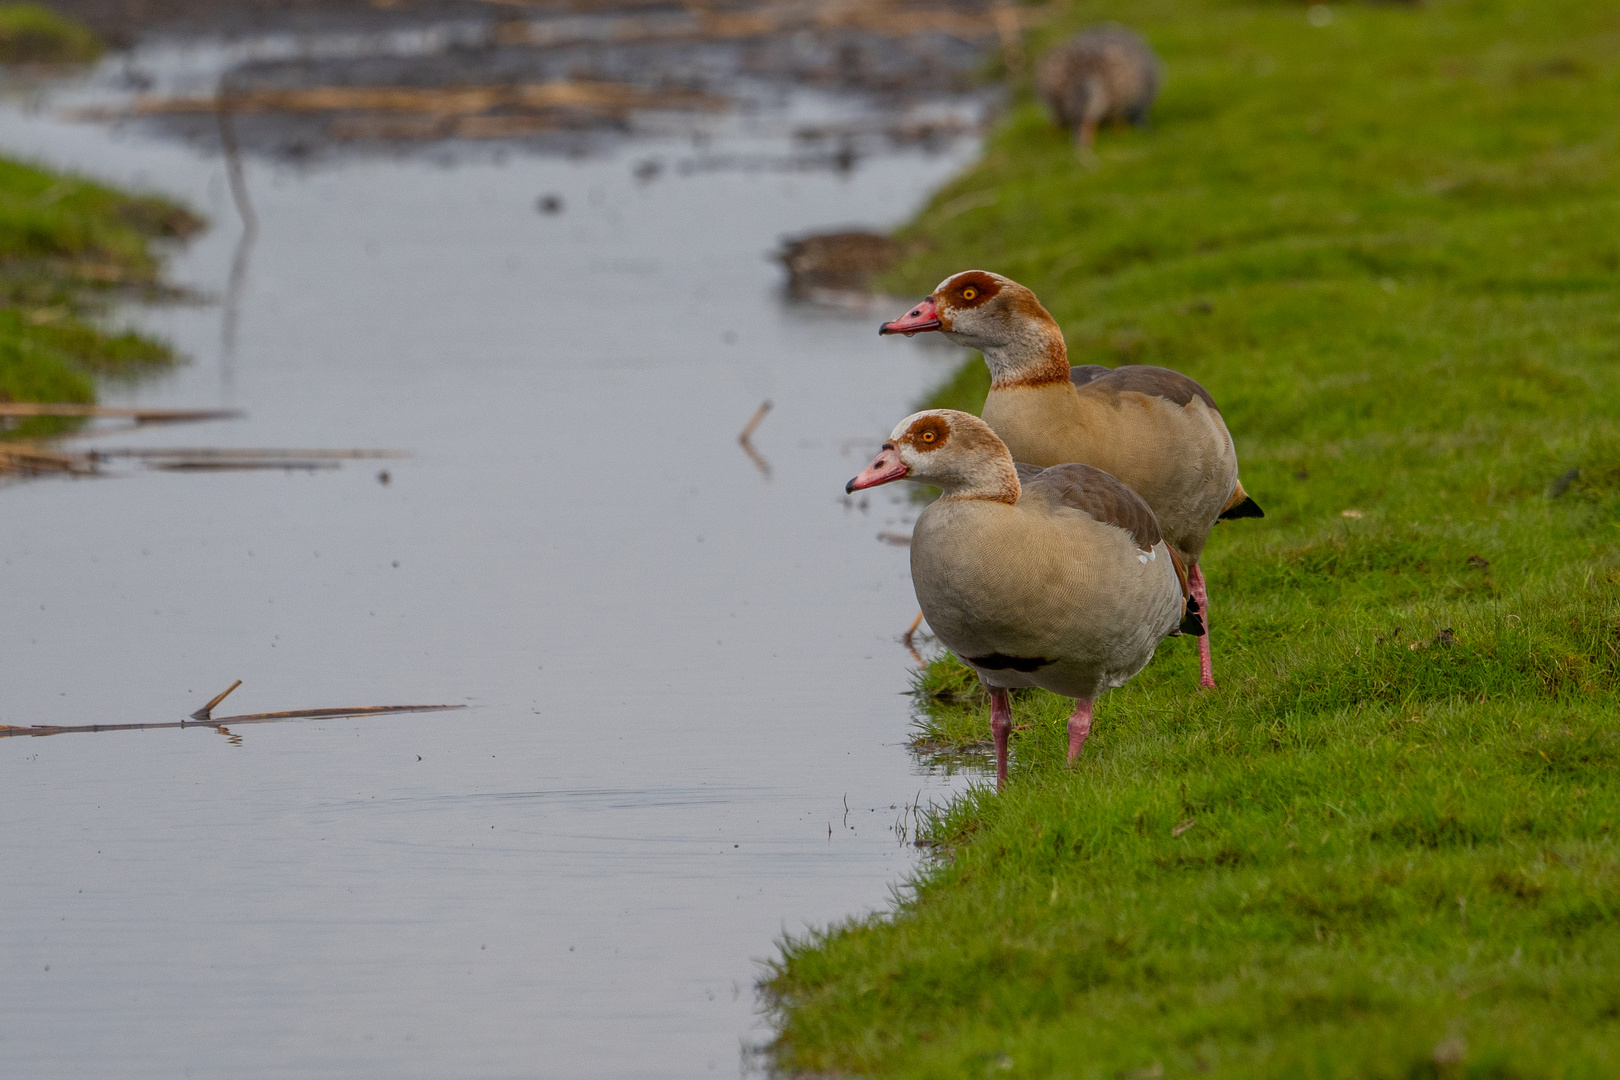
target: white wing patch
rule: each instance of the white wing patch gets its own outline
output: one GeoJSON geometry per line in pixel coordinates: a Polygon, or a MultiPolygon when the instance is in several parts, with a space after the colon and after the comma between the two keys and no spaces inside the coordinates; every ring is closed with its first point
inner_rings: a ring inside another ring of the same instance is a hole
{"type": "Polygon", "coordinates": [[[1144,551],[1140,551],[1137,557],[1140,563],[1145,564],[1151,560],[1156,561],[1157,556],[1155,548],[1144,551]]]}

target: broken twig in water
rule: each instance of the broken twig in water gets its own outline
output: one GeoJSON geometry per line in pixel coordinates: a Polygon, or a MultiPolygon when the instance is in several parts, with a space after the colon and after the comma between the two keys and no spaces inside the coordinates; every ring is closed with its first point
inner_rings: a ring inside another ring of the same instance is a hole
{"type": "Polygon", "coordinates": [[[223,726],[274,722],[283,720],[357,717],[382,714],[460,710],[465,705],[409,705],[300,710],[273,713],[251,714],[218,718],[202,721],[188,720],[151,723],[76,725],[57,726],[49,725],[18,726],[0,725],[0,738],[24,736],[44,736],[68,733],[167,729],[201,727],[219,728],[223,726]]]}
{"type": "Polygon", "coordinates": [[[774,405],[768,398],[758,407],[738,437],[739,443],[746,443],[750,441],[752,435],[774,405]]]}
{"type": "Polygon", "coordinates": [[[237,688],[242,685],[242,680],[237,679],[227,688],[212,699],[200,709],[191,714],[191,719],[199,721],[206,721],[211,719],[212,710],[237,688]]]}
{"type": "Polygon", "coordinates": [[[339,468],[342,460],[394,458],[407,456],[401,452],[377,450],[316,450],[229,448],[134,448],[89,452],[94,459],[124,457],[139,459],[149,468],[172,471],[273,470],[310,470],[339,468]]]}
{"type": "Polygon", "coordinates": [[[238,680],[185,720],[167,722],[123,724],[0,726],[0,738],[26,736],[44,736],[68,733],[168,729],[194,727],[224,728],[226,724],[235,725],[276,722],[282,720],[356,717],[385,714],[458,710],[467,707],[463,705],[419,705],[324,708],[248,714],[217,718],[211,716],[212,710],[243,682],[238,680]]]}
{"type": "Polygon", "coordinates": [[[98,449],[89,452],[90,456],[101,459],[114,458],[162,459],[171,458],[256,459],[260,458],[325,460],[402,458],[409,456],[405,451],[358,449],[320,449],[172,447],[168,448],[126,448],[98,449]]]}
{"type": "Polygon", "coordinates": [[[83,454],[67,454],[24,443],[9,444],[0,443],[0,473],[41,473],[48,472],[89,473],[94,471],[94,463],[83,454]]]}
{"type": "Polygon", "coordinates": [[[298,459],[222,459],[210,457],[194,458],[173,458],[149,459],[145,463],[149,468],[166,471],[184,472],[189,471],[276,470],[293,471],[297,470],[310,471],[338,469],[341,463],[332,460],[298,459]]]}
{"type": "Polygon", "coordinates": [[[768,463],[752,444],[751,436],[772,408],[772,402],[767,398],[757,409],[738,436],[738,442],[746,454],[768,481],[772,471],[768,463]]]}
{"type": "Polygon", "coordinates": [[[410,455],[402,451],[354,449],[274,449],[252,448],[110,448],[68,453],[26,443],[0,443],[0,472],[89,474],[97,472],[100,464],[111,459],[126,458],[139,460],[149,468],[174,471],[211,471],[235,469],[336,469],[343,460],[404,458],[410,455]]]}

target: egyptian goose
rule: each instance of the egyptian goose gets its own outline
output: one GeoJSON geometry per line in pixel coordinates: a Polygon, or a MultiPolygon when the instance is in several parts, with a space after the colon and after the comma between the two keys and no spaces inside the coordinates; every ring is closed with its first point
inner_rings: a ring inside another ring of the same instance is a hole
{"type": "Polygon", "coordinates": [[[1144,126],[1160,82],[1160,64],[1148,44],[1132,30],[1116,24],[1102,24],[1088,29],[1050,51],[1039,66],[1036,80],[1038,90],[1059,126],[1072,131],[1078,148],[1089,150],[1099,125],[1106,120],[1144,126]]]}
{"type": "Polygon", "coordinates": [[[1011,722],[1007,688],[1039,686],[1078,699],[1068,725],[1070,762],[1076,758],[1090,731],[1094,698],[1103,690],[1122,685],[1146,664],[1164,636],[1201,630],[1179,555],[1167,544],[1146,501],[1109,474],[1083,464],[1066,464],[1044,469],[1018,463],[985,421],[956,410],[931,410],[902,419],[872,463],[846,485],[846,493],[906,478],[938,486],[944,493],[916,519],[910,549],[913,584],[923,612],[940,641],[974,669],[991,694],[998,787],[1005,783],[1011,722]]]}
{"type": "Polygon", "coordinates": [[[1018,460],[1043,467],[1076,461],[1108,472],[1141,495],[1152,509],[1168,541],[1186,558],[1191,586],[1207,631],[1198,635],[1202,687],[1215,686],[1209,639],[1207,588],[1197,562],[1217,520],[1265,516],[1241,486],[1233,441],[1210,394],[1191,378],[1162,367],[1134,365],[1111,369],[1097,365],[1070,367],[1062,331],[1030,289],[997,274],[971,270],[950,277],[903,318],[882,325],[881,335],[940,331],[956,343],[982,351],[993,378],[982,416],[1018,460]]]}

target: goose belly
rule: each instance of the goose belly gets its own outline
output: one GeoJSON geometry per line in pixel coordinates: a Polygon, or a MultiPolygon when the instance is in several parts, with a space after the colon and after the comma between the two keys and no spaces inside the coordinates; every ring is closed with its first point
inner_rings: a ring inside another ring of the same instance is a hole
{"type": "Polygon", "coordinates": [[[941,535],[919,519],[912,546],[913,579],[920,606],[937,638],[951,651],[975,668],[987,685],[1002,687],[1042,687],[1065,695],[1089,698],[1130,678],[1149,661],[1158,642],[1178,624],[1181,616],[1180,586],[1167,553],[1160,544],[1156,558],[1143,564],[1123,532],[1077,514],[1067,523],[1072,531],[1096,536],[1064,537],[1068,543],[1052,543],[1049,535],[1002,535],[998,542],[964,543],[961,536],[941,535]]]}

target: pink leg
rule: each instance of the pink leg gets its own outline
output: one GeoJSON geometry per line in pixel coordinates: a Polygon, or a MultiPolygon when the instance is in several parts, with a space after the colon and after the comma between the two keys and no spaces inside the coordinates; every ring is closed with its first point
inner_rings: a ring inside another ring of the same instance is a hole
{"type": "Polygon", "coordinates": [[[1011,716],[1008,695],[1006,689],[990,688],[992,709],[991,726],[996,752],[996,773],[998,791],[1004,786],[1007,778],[1008,754],[1008,739],[1011,728],[1011,716]]]}
{"type": "Polygon", "coordinates": [[[1209,607],[1205,582],[1198,565],[1194,564],[1189,568],[1188,581],[1191,594],[1197,600],[1205,632],[1198,639],[1201,669],[1200,686],[1204,688],[1213,688],[1217,685],[1214,679],[1209,635],[1210,621],[1209,607]]]}
{"type": "Polygon", "coordinates": [[[1077,699],[1075,708],[1068,721],[1067,727],[1069,738],[1068,761],[1072,764],[1078,756],[1090,732],[1092,720],[1093,701],[1085,699],[1077,699]]]}

